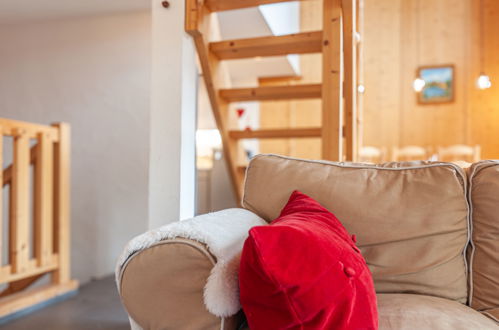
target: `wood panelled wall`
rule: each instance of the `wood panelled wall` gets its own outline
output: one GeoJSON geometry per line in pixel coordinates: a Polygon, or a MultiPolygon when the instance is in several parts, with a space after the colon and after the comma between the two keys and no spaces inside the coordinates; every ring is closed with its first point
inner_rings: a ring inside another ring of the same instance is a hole
{"type": "MultiPolygon", "coordinates": [[[[364,0],[365,34],[362,39],[364,50],[364,72],[363,79],[366,89],[363,95],[363,144],[391,149],[395,146],[418,145],[435,150],[439,146],[446,146],[455,144],[482,145],[482,158],[499,158],[499,0],[484,0],[484,70],[492,79],[492,89],[478,90],[475,86],[476,79],[480,73],[480,25],[479,12],[480,0],[364,0]],[[455,68],[455,102],[446,104],[434,105],[418,105],[412,86],[418,66],[454,64],[455,68]],[[419,37],[419,52],[416,51],[419,37]]],[[[309,126],[320,123],[320,101],[294,101],[290,102],[265,102],[261,108],[261,127],[293,126],[309,126]]],[[[278,152],[294,156],[312,158],[320,158],[320,141],[296,140],[286,141],[262,141],[261,152],[278,152]]],[[[304,55],[301,60],[302,80],[289,80],[290,84],[320,81],[320,61],[304,55]]],[[[320,24],[320,2],[302,2],[302,30],[318,28],[313,24],[320,24]]],[[[261,84],[272,84],[276,82],[262,80],[261,84]]]]}
{"type": "MultiPolygon", "coordinates": [[[[479,90],[472,88],[470,94],[469,114],[470,124],[468,128],[471,141],[482,146],[482,158],[495,159],[499,159],[499,1],[495,0],[484,0],[484,63],[484,70],[490,77],[492,81],[492,88],[485,90],[479,90]]],[[[479,62],[479,52],[474,51],[472,55],[472,65],[470,69],[476,78],[480,71],[479,62]]],[[[479,25],[474,23],[473,30],[474,35],[473,50],[479,48],[479,25]]],[[[473,22],[478,22],[479,18],[479,7],[476,5],[479,1],[472,1],[475,3],[473,7],[473,22]]]]}
{"type": "Polygon", "coordinates": [[[482,158],[499,158],[499,117],[499,63],[497,59],[499,48],[499,1],[485,0],[485,15],[484,52],[486,60],[485,69],[493,81],[493,88],[479,91],[475,86],[475,82],[480,73],[479,12],[480,0],[365,0],[365,19],[364,54],[366,91],[364,95],[364,145],[383,146],[390,148],[394,146],[418,145],[435,150],[436,147],[457,144],[482,145],[482,158]],[[412,86],[417,66],[455,64],[455,99],[453,103],[434,105],[418,105],[412,86]],[[417,52],[417,41],[419,37],[419,52],[417,52]]]}

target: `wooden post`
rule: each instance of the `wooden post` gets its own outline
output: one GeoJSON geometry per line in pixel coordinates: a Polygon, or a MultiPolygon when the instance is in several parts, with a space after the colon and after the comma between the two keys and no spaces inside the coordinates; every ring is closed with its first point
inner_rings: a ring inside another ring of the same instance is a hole
{"type": "Polygon", "coordinates": [[[69,124],[63,123],[56,123],[51,126],[58,128],[59,134],[59,141],[55,144],[54,163],[55,170],[54,191],[54,218],[55,222],[54,231],[54,239],[55,249],[58,254],[59,260],[58,268],[53,274],[52,283],[62,284],[70,281],[70,128],[69,124]]]}
{"type": "Polygon", "coordinates": [[[323,9],[323,44],[322,53],[323,57],[322,94],[322,158],[328,160],[339,161],[343,160],[343,138],[342,127],[343,123],[342,98],[342,37],[342,29],[341,0],[324,0],[323,9]]]}
{"type": "Polygon", "coordinates": [[[357,55],[356,45],[357,43],[355,35],[356,31],[356,0],[342,0],[343,18],[344,64],[344,74],[345,122],[346,157],[347,161],[357,161],[358,148],[357,115],[357,78],[356,67],[357,63],[356,59],[357,55]]]}
{"type": "MultiPolygon", "coordinates": [[[[357,31],[360,35],[360,40],[357,45],[357,54],[356,58],[357,62],[357,86],[361,85],[365,88],[364,82],[363,65],[363,58],[364,36],[364,0],[357,0],[357,31]]],[[[359,153],[363,145],[363,103],[363,93],[357,93],[357,108],[356,106],[357,114],[357,158],[359,155],[359,153]]],[[[380,161],[384,161],[383,159],[380,161]]]]}
{"type": "Polygon", "coordinates": [[[39,266],[44,266],[51,262],[53,251],[53,177],[54,170],[53,165],[53,142],[49,133],[39,133],[38,138],[38,145],[36,149],[35,166],[35,210],[34,214],[35,226],[34,230],[35,242],[35,257],[39,266]]]}
{"type": "Polygon", "coordinates": [[[16,129],[14,133],[14,154],[12,168],[12,182],[11,186],[12,192],[11,198],[10,227],[10,262],[12,269],[12,273],[22,273],[27,271],[29,260],[29,177],[30,155],[29,138],[24,129],[16,129]]]}
{"type": "Polygon", "coordinates": [[[3,131],[1,125],[0,128],[0,185],[0,238],[0,261],[3,254],[4,249],[3,242],[3,220],[4,222],[3,215],[3,179],[4,181],[3,172],[3,131]]]}

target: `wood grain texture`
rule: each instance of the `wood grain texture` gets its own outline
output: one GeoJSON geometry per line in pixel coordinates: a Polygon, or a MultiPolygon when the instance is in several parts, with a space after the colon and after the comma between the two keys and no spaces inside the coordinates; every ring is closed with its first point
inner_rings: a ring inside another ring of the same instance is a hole
{"type": "MultiPolygon", "coordinates": [[[[290,2],[290,0],[206,0],[205,3],[209,10],[214,12],[218,11],[222,11],[238,9],[253,7],[261,5],[276,3],[285,2],[290,2]]],[[[300,1],[306,1],[302,0],[300,1]]]]}
{"type": "Polygon", "coordinates": [[[54,273],[52,279],[52,283],[62,284],[67,283],[70,279],[70,268],[71,264],[70,259],[70,162],[71,136],[69,124],[63,123],[57,123],[52,126],[57,128],[59,133],[59,140],[55,145],[54,154],[55,152],[54,164],[56,174],[54,182],[54,213],[55,225],[54,240],[55,250],[58,254],[58,268],[54,273]]]}
{"type": "Polygon", "coordinates": [[[322,86],[319,84],[304,84],[302,85],[274,86],[251,88],[225,89],[220,90],[220,97],[230,102],[243,101],[252,101],[283,100],[300,99],[317,98],[321,98],[322,86]]]}
{"type": "MultiPolygon", "coordinates": [[[[3,186],[4,186],[11,183],[12,177],[12,164],[8,166],[3,170],[3,179],[2,177],[3,186]]],[[[37,152],[37,145],[34,145],[30,150],[30,164],[34,164],[36,158],[37,152]]]]}
{"type": "Polygon", "coordinates": [[[245,139],[258,138],[262,139],[283,138],[293,138],[316,137],[321,137],[321,128],[286,128],[284,129],[277,129],[257,130],[235,131],[230,131],[229,134],[231,138],[236,139],[245,139]]]}
{"type": "Polygon", "coordinates": [[[75,290],[79,287],[77,281],[70,281],[62,284],[50,284],[28,291],[24,291],[5,297],[0,300],[0,317],[3,317],[39,303],[75,290]]]}
{"type": "Polygon", "coordinates": [[[186,16],[185,29],[193,38],[198,56],[204,81],[217,127],[220,133],[223,147],[225,161],[230,174],[231,183],[237,200],[240,201],[242,196],[242,184],[244,176],[238,171],[237,166],[238,142],[230,139],[228,135],[228,103],[219,97],[219,90],[222,88],[230,88],[230,82],[226,68],[213,53],[209,50],[209,42],[220,37],[218,29],[218,23],[215,16],[210,14],[207,8],[203,6],[198,0],[186,0],[186,16]]]}
{"type": "MultiPolygon", "coordinates": [[[[260,103],[260,129],[272,129],[280,127],[298,128],[315,127],[321,127],[321,99],[300,99],[302,100],[268,101],[260,103]]],[[[315,159],[321,159],[321,137],[310,138],[264,139],[259,141],[261,153],[276,153],[300,158],[315,159]]],[[[259,86],[293,86],[299,84],[319,84],[322,79],[322,53],[300,55],[300,77],[269,77],[259,79],[259,86]]],[[[314,31],[322,29],[322,1],[308,1],[300,3],[300,31],[314,31]]]]}
{"type": "Polygon", "coordinates": [[[470,100],[467,113],[467,118],[469,122],[468,128],[470,136],[469,145],[477,144],[481,146],[482,152],[482,159],[499,159],[499,38],[498,34],[499,28],[499,2],[494,0],[484,0],[484,13],[483,68],[480,68],[480,55],[479,23],[479,1],[473,2],[471,10],[472,14],[470,31],[472,31],[471,46],[469,47],[471,59],[470,72],[468,78],[472,84],[469,95],[470,100]],[[485,90],[478,90],[474,85],[478,76],[482,70],[491,77],[492,87],[485,90]]]}
{"type": "Polygon", "coordinates": [[[342,73],[343,64],[342,59],[342,13],[341,0],[324,0],[323,11],[323,26],[322,73],[322,84],[323,88],[322,97],[322,158],[327,160],[338,161],[343,161],[343,117],[342,98],[343,94],[342,73]]]}
{"type": "Polygon", "coordinates": [[[344,95],[345,129],[345,156],[347,161],[357,161],[358,151],[358,134],[357,130],[358,126],[357,117],[358,113],[357,108],[357,42],[355,36],[357,24],[357,0],[342,0],[343,18],[344,68],[344,95]]]}
{"type": "Polygon", "coordinates": [[[41,132],[47,133],[55,140],[57,140],[57,130],[51,127],[28,122],[21,121],[2,118],[0,118],[0,127],[2,127],[3,134],[7,136],[13,136],[17,134],[17,131],[22,130],[28,138],[37,138],[37,135],[41,132]]]}
{"type": "Polygon", "coordinates": [[[297,54],[316,53],[321,51],[322,31],[315,31],[279,36],[273,36],[222,41],[210,43],[209,49],[219,60],[246,58],[261,56],[275,56],[291,54],[297,54]]]}
{"type": "Polygon", "coordinates": [[[40,133],[38,137],[38,146],[35,150],[37,151],[35,163],[35,171],[34,230],[34,236],[35,240],[34,255],[40,266],[46,265],[50,262],[53,252],[53,206],[54,196],[53,192],[54,174],[54,167],[53,142],[50,137],[44,133],[40,133]]]}
{"type": "Polygon", "coordinates": [[[14,132],[14,153],[12,169],[11,198],[11,210],[9,219],[10,223],[9,246],[9,258],[13,273],[23,273],[28,269],[29,256],[29,190],[30,192],[29,181],[30,176],[29,171],[30,162],[29,151],[29,138],[24,129],[19,129],[14,132]]]}

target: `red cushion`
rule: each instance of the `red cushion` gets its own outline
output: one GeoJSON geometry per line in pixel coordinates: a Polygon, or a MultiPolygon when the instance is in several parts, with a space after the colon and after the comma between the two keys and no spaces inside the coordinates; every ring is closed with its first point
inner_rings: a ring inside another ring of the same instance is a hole
{"type": "Polygon", "coordinates": [[[239,275],[241,304],[246,315],[250,329],[378,329],[376,297],[371,274],[353,239],[335,216],[310,197],[295,190],[277,219],[267,226],[252,227],[243,248],[239,275]]]}

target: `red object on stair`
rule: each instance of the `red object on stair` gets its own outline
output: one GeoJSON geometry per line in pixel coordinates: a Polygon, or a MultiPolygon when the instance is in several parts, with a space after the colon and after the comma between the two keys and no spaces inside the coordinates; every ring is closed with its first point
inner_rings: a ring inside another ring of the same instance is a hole
{"type": "Polygon", "coordinates": [[[246,315],[250,329],[254,330],[273,329],[343,329],[378,329],[378,323],[376,297],[372,277],[363,257],[352,238],[337,218],[313,199],[295,190],[277,219],[267,226],[252,227],[243,248],[239,275],[241,304],[246,315]]]}
{"type": "Polygon", "coordinates": [[[237,111],[238,117],[239,118],[241,118],[245,112],[245,109],[243,108],[239,108],[235,111],[237,111]]]}

